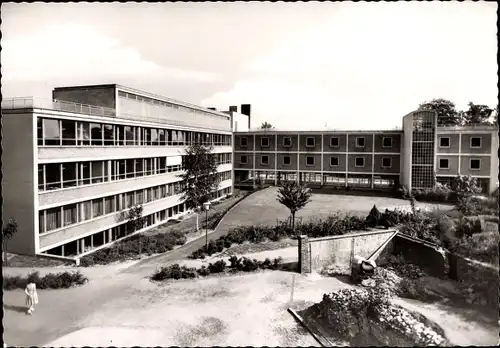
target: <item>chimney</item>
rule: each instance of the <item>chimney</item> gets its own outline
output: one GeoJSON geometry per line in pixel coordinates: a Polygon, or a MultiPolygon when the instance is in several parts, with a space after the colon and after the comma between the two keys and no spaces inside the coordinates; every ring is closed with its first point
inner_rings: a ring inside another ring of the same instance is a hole
{"type": "Polygon", "coordinates": [[[236,106],[230,106],[229,108],[229,112],[238,112],[238,107],[236,106]]]}
{"type": "Polygon", "coordinates": [[[251,110],[251,105],[249,104],[242,104],[241,107],[241,114],[247,115],[248,117],[248,127],[250,130],[250,126],[251,110]]]}

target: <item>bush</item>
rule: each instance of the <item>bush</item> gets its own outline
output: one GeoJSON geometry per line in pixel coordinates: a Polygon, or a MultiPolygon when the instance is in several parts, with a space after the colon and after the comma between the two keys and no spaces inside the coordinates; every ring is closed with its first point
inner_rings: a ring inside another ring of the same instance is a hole
{"type": "Polygon", "coordinates": [[[185,279],[194,278],[197,276],[197,272],[195,268],[190,268],[183,266],[182,267],[178,264],[174,264],[174,265],[163,267],[158,270],[151,276],[151,280],[157,281],[161,281],[167,279],[185,279]]]}
{"type": "Polygon", "coordinates": [[[69,288],[73,286],[79,286],[85,284],[89,280],[81,272],[74,272],[50,273],[42,277],[39,276],[39,272],[37,271],[29,274],[25,278],[18,276],[4,276],[3,283],[3,288],[7,290],[18,289],[24,289],[28,283],[32,282],[36,284],[38,289],[56,289],[69,288]]]}
{"type": "Polygon", "coordinates": [[[122,241],[120,241],[108,247],[96,251],[90,255],[86,255],[80,259],[80,265],[84,267],[92,266],[96,264],[105,265],[113,262],[131,259],[136,259],[145,254],[148,255],[167,252],[173,249],[177,245],[183,245],[188,240],[182,231],[173,231],[169,233],[161,233],[150,236],[146,236],[141,234],[134,235],[122,241]]]}
{"type": "Polygon", "coordinates": [[[373,227],[374,227],[378,226],[380,221],[381,221],[382,215],[375,205],[373,207],[366,218],[366,222],[368,226],[373,227]]]}
{"type": "Polygon", "coordinates": [[[483,218],[478,218],[462,217],[457,221],[456,230],[457,238],[461,238],[465,236],[469,237],[476,233],[480,233],[485,231],[485,223],[483,218]]]}
{"type": "Polygon", "coordinates": [[[214,263],[215,264],[210,263],[208,267],[210,273],[220,273],[224,272],[225,268],[226,268],[226,264],[224,260],[220,260],[214,263]]]}

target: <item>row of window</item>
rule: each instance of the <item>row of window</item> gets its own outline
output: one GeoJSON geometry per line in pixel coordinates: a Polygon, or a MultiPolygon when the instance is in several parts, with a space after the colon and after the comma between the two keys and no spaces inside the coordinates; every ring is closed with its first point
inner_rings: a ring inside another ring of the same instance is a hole
{"type": "MultiPolygon", "coordinates": [[[[39,211],[39,232],[40,234],[55,230],[64,227],[70,226],[77,223],[89,220],[105,215],[121,211],[129,208],[135,205],[140,205],[151,202],[181,193],[184,187],[184,182],[176,182],[152,187],[90,200],[39,211]]],[[[218,173],[218,182],[231,179],[231,171],[218,173]]]]}
{"type": "MultiPolygon", "coordinates": [[[[38,187],[39,191],[53,190],[78,186],[82,186],[111,181],[115,181],[145,176],[181,171],[183,167],[182,164],[176,165],[167,165],[167,157],[159,157],[155,158],[148,158],[102,161],[95,161],[41,164],[38,165],[38,187]]],[[[231,153],[214,154],[217,165],[231,163],[231,153]]]]}
{"type": "Polygon", "coordinates": [[[204,145],[212,145],[217,146],[224,145],[231,146],[231,135],[156,128],[84,122],[60,119],[37,118],[37,131],[38,145],[43,146],[85,146],[89,145],[100,146],[180,146],[187,145],[198,142],[204,145]]]}
{"type": "Polygon", "coordinates": [[[149,104],[167,107],[177,109],[188,112],[201,114],[206,115],[214,116],[215,115],[206,111],[195,109],[172,103],[163,101],[156,99],[147,97],[143,97],[135,94],[121,91],[118,91],[118,96],[121,97],[149,104]]]}
{"type": "MultiPolygon", "coordinates": [[[[355,157],[355,167],[365,167],[365,157],[355,157]]],[[[392,168],[392,159],[383,157],[382,160],[382,168],[392,168]]],[[[330,156],[330,166],[333,167],[339,166],[339,156],[330,156]]],[[[306,156],[306,166],[315,166],[315,156],[306,156]]],[[[282,165],[291,165],[291,156],[283,156],[282,161],[282,165]]],[[[269,156],[265,155],[261,155],[261,165],[269,165],[269,156]]],[[[246,155],[241,155],[240,160],[240,164],[248,164],[248,159],[246,155]]]]}
{"type": "MultiPolygon", "coordinates": [[[[470,159],[469,162],[469,169],[472,170],[480,170],[481,168],[481,159],[470,159]]],[[[438,169],[450,169],[450,163],[449,159],[439,159],[438,169]]]]}
{"type": "MultiPolygon", "coordinates": [[[[103,231],[70,242],[58,247],[50,249],[45,252],[46,254],[70,257],[89,251],[122,238],[134,232],[135,231],[131,223],[125,221],[125,223],[103,231]]],[[[182,203],[168,208],[145,216],[145,221],[144,228],[146,228],[166,220],[186,211],[186,204],[182,203]]],[[[213,198],[215,199],[230,193],[230,188],[224,188],[226,189],[219,190],[213,198]]]]}
{"type": "MultiPolygon", "coordinates": [[[[481,148],[482,146],[482,138],[480,137],[471,137],[470,140],[470,148],[481,148]]],[[[440,137],[439,140],[439,147],[442,148],[450,148],[450,137],[440,137]]]]}
{"type": "MultiPolygon", "coordinates": [[[[330,147],[335,148],[340,146],[340,137],[330,137],[330,147]]],[[[387,148],[392,148],[392,137],[383,137],[382,147],[387,148]]],[[[316,143],[316,139],[313,137],[306,137],[306,147],[315,147],[316,143]]],[[[283,137],[283,147],[292,147],[292,137],[283,137]]],[[[356,147],[365,147],[365,137],[356,137],[356,147]]],[[[261,137],[261,147],[270,147],[270,142],[269,137],[261,137]]],[[[247,137],[240,137],[240,147],[248,147],[248,141],[247,137]]]]}

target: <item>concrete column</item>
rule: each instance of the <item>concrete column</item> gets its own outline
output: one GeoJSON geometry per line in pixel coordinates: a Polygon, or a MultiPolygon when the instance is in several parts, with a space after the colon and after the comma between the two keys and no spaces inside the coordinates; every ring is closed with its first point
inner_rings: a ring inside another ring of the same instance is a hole
{"type": "Polygon", "coordinates": [[[321,137],[321,173],[320,184],[322,188],[324,184],[324,172],[323,174],[324,166],[324,135],[322,132],[321,137]]]}
{"type": "Polygon", "coordinates": [[[277,153],[278,145],[277,147],[278,139],[277,134],[275,134],[275,167],[274,174],[275,178],[274,181],[274,185],[277,186],[278,184],[277,173],[278,175],[278,167],[277,169],[278,159],[277,153]]]}
{"type": "Polygon", "coordinates": [[[91,242],[91,248],[93,248],[93,243],[94,235],[89,236],[92,238],[90,238],[91,242]]]}
{"type": "Polygon", "coordinates": [[[309,243],[308,236],[306,235],[301,235],[298,240],[298,254],[299,260],[298,264],[299,272],[302,274],[307,273],[311,273],[310,255],[309,248],[309,243]]]}
{"type": "Polygon", "coordinates": [[[348,185],[348,166],[349,160],[348,156],[349,142],[349,136],[350,135],[346,134],[346,154],[345,152],[346,158],[346,167],[345,182],[345,186],[347,189],[348,185]]]}
{"type": "Polygon", "coordinates": [[[76,244],[76,255],[79,255],[81,252],[80,247],[80,243],[77,239],[76,244]]]}
{"type": "Polygon", "coordinates": [[[85,250],[85,242],[83,238],[80,241],[80,251],[82,254],[85,250]]]}
{"type": "Polygon", "coordinates": [[[63,244],[61,247],[61,256],[65,256],[65,249],[63,244]]]}
{"type": "Polygon", "coordinates": [[[112,240],[112,229],[108,229],[107,234],[108,236],[107,243],[110,243],[112,240]]]}
{"type": "Polygon", "coordinates": [[[256,137],[254,133],[253,138],[253,174],[253,188],[255,188],[256,182],[256,177],[255,179],[256,173],[256,168],[255,170],[256,164],[256,143],[255,145],[256,137]]]}

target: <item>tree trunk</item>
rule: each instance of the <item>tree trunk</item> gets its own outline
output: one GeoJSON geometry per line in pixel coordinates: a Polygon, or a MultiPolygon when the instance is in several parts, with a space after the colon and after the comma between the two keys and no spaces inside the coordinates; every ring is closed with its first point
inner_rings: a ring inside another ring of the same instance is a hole
{"type": "Polygon", "coordinates": [[[3,254],[4,258],[5,266],[9,265],[8,264],[7,246],[7,241],[5,241],[4,244],[3,254]]]}
{"type": "Polygon", "coordinates": [[[196,214],[196,232],[199,232],[199,215],[197,211],[196,214]]]}
{"type": "Polygon", "coordinates": [[[295,232],[295,212],[292,212],[292,231],[295,232]]]}

